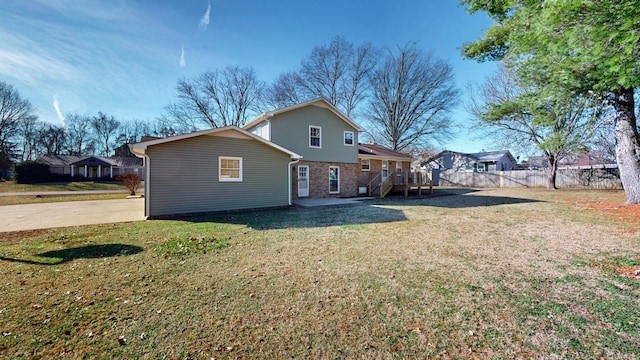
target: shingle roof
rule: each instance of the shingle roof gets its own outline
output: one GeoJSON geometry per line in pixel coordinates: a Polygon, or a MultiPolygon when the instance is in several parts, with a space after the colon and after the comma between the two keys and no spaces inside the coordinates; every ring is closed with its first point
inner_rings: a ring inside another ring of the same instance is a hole
{"type": "Polygon", "coordinates": [[[499,151],[483,152],[468,154],[466,154],[482,162],[488,162],[497,161],[501,158],[506,155],[510,155],[510,152],[507,150],[501,150],[499,151]]]}
{"type": "Polygon", "coordinates": [[[47,165],[52,166],[65,166],[69,165],[74,162],[79,160],[80,158],[79,156],[71,155],[40,155],[36,160],[36,162],[47,165]]]}
{"type": "Polygon", "coordinates": [[[376,157],[399,158],[410,160],[413,159],[411,155],[390,149],[380,145],[367,143],[368,144],[358,143],[358,151],[359,155],[372,156],[376,157]]]}
{"type": "Polygon", "coordinates": [[[515,163],[517,162],[511,154],[509,150],[503,150],[486,152],[470,153],[461,153],[449,150],[445,150],[427,159],[420,164],[424,166],[424,165],[441,157],[446,153],[455,154],[465,157],[471,158],[479,162],[496,162],[501,158],[506,155],[515,163]]]}
{"type": "MultiPolygon", "coordinates": [[[[143,166],[143,159],[135,157],[110,157],[88,156],[83,157],[72,155],[41,155],[36,160],[36,162],[51,166],[70,166],[71,164],[80,165],[84,165],[84,162],[91,159],[95,159],[103,163],[102,166],[109,166],[109,165],[121,167],[139,167],[143,166]]],[[[97,163],[95,164],[87,164],[90,165],[98,165],[97,163]]]]}

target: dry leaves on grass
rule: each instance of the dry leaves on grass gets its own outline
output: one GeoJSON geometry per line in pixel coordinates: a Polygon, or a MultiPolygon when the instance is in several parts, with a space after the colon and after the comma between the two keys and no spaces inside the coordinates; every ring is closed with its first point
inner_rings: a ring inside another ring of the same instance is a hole
{"type": "MultiPolygon", "coordinates": [[[[640,229],[640,204],[624,204],[614,200],[591,199],[593,200],[576,200],[574,204],[575,208],[586,211],[596,212],[600,215],[610,220],[630,226],[637,228],[635,229],[625,229],[620,231],[630,234],[636,234],[640,229]]],[[[640,280],[640,265],[603,264],[602,267],[609,269],[620,275],[633,279],[640,280]]]]}

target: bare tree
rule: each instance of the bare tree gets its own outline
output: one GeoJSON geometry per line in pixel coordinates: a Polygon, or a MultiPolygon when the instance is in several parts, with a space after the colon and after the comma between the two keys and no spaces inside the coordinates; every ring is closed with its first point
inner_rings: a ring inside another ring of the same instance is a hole
{"type": "Polygon", "coordinates": [[[496,138],[504,146],[514,146],[521,149],[532,147],[542,151],[549,165],[548,189],[556,189],[556,177],[559,160],[576,151],[588,147],[592,142],[595,134],[603,122],[604,108],[602,101],[592,96],[571,95],[563,91],[552,93],[553,90],[543,84],[524,87],[520,85],[516,68],[501,64],[497,74],[487,79],[478,92],[471,91],[472,97],[467,107],[473,116],[477,126],[482,132],[484,138],[496,138]]]}
{"type": "Polygon", "coordinates": [[[120,122],[118,121],[112,116],[99,112],[98,115],[91,118],[91,124],[96,141],[100,148],[100,154],[104,156],[110,156],[114,141],[118,130],[120,126],[120,122]]]}
{"type": "Polygon", "coordinates": [[[330,44],[314,47],[309,55],[303,59],[298,71],[282,73],[270,87],[269,94],[269,103],[274,106],[281,107],[291,105],[318,97],[324,97],[332,104],[344,112],[347,116],[351,116],[354,111],[366,97],[369,86],[367,78],[376,66],[379,52],[371,44],[366,43],[356,48],[353,44],[338,36],[333,39],[330,44]]]}
{"type": "Polygon", "coordinates": [[[61,154],[64,147],[65,141],[65,129],[61,127],[51,124],[44,124],[40,130],[38,138],[38,143],[41,150],[46,155],[57,155],[61,154]]]}
{"type": "Polygon", "coordinates": [[[68,154],[77,156],[86,155],[95,152],[95,146],[94,141],[92,138],[92,120],[90,116],[73,113],[65,115],[65,150],[68,154]]]}
{"type": "Polygon", "coordinates": [[[197,78],[179,80],[176,89],[178,96],[178,102],[169,105],[165,108],[167,115],[160,119],[167,125],[172,122],[175,126],[164,126],[193,131],[203,127],[218,127],[231,125],[242,126],[250,116],[260,111],[265,84],[258,79],[253,68],[242,68],[238,66],[229,66],[221,71],[217,70],[205,72],[197,78]]]}
{"type": "Polygon", "coordinates": [[[141,137],[151,133],[151,128],[149,125],[149,123],[143,120],[135,119],[129,120],[121,121],[119,132],[116,142],[117,146],[134,143],[140,141],[141,137]]]}
{"type": "MultiPolygon", "coordinates": [[[[0,170],[7,169],[10,165],[12,159],[18,158],[16,140],[20,124],[24,122],[33,122],[37,118],[34,114],[35,109],[28,99],[23,99],[20,93],[11,85],[4,82],[0,81],[0,170]]],[[[0,171],[0,176],[2,176],[3,171],[0,171]]]]}
{"type": "Polygon", "coordinates": [[[297,72],[290,72],[281,73],[278,77],[266,92],[264,100],[267,106],[274,108],[281,108],[296,104],[303,102],[305,98],[302,92],[301,84],[302,80],[297,72]]]}
{"type": "Polygon", "coordinates": [[[372,137],[381,141],[395,150],[402,150],[410,146],[424,145],[430,141],[441,141],[451,136],[452,122],[448,115],[458,100],[458,92],[454,85],[452,67],[444,61],[434,59],[430,53],[424,54],[412,45],[399,48],[396,54],[389,52],[385,60],[372,74],[371,79],[372,93],[367,114],[373,129],[372,137]]]}
{"type": "Polygon", "coordinates": [[[44,124],[34,116],[20,122],[17,133],[18,145],[18,150],[20,154],[20,158],[22,161],[31,160],[35,160],[39,153],[38,142],[38,137],[44,124]]]}

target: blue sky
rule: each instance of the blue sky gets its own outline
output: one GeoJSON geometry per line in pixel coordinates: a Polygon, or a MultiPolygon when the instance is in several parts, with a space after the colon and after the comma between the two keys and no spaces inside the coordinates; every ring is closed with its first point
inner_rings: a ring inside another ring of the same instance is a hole
{"type": "Polygon", "coordinates": [[[208,70],[234,65],[253,67],[261,80],[270,82],[284,71],[294,70],[315,45],[326,45],[338,34],[356,45],[367,42],[382,48],[416,42],[418,48],[432,51],[437,58],[445,59],[453,65],[457,83],[463,93],[454,115],[459,131],[456,138],[442,147],[465,152],[489,150],[491,146],[467,134],[468,115],[461,104],[465,100],[464,85],[469,82],[478,83],[495,70],[496,64],[480,64],[462,58],[459,49],[463,43],[477,39],[492,23],[484,14],[469,15],[455,0],[434,1],[414,0],[383,1],[327,0],[319,1],[297,0],[268,1],[264,0],[200,0],[178,1],[162,0],[144,1],[122,0],[1,0],[0,8],[0,80],[12,85],[37,106],[37,114],[41,120],[60,124],[62,115],[73,112],[92,115],[102,111],[121,119],[154,119],[162,113],[165,105],[175,100],[174,88],[178,79],[198,75],[208,70]]]}

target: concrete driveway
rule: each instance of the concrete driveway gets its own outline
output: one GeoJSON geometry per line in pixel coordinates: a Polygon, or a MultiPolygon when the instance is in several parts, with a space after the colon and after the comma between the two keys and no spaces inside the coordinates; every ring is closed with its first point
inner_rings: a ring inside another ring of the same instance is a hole
{"type": "Polygon", "coordinates": [[[145,220],[144,213],[144,198],[131,198],[129,199],[80,201],[0,206],[0,232],[16,231],[60,227],[95,224],[125,222],[145,220]]]}

